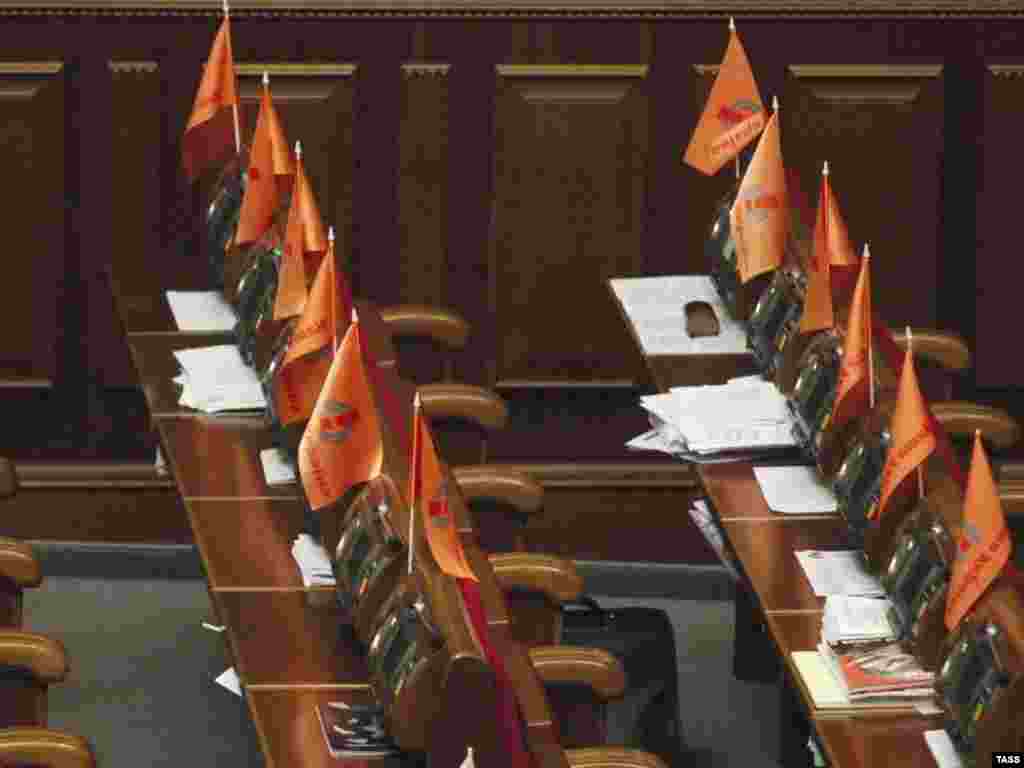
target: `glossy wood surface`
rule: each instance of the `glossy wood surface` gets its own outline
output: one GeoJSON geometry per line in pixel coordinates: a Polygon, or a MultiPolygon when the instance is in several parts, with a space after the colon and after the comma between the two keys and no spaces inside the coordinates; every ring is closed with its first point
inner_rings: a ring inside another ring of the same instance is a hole
{"type": "Polygon", "coordinates": [[[838,514],[823,512],[818,515],[783,515],[770,509],[753,472],[753,464],[746,462],[706,465],[697,467],[698,475],[705,490],[722,520],[751,519],[769,519],[782,521],[807,520],[818,518],[827,518],[838,519],[838,514]]]}
{"type": "Polygon", "coordinates": [[[211,497],[240,499],[257,497],[300,498],[298,486],[269,486],[265,481],[259,455],[260,450],[272,447],[271,437],[261,417],[247,418],[228,416],[187,415],[183,417],[163,418],[156,420],[167,458],[184,499],[211,497]]]}
{"type": "Polygon", "coordinates": [[[360,760],[334,760],[326,747],[316,711],[316,707],[332,702],[342,702],[352,704],[364,704],[372,701],[372,695],[367,691],[339,690],[322,691],[304,690],[262,690],[249,688],[246,693],[261,741],[268,768],[290,768],[295,765],[304,768],[356,768],[365,764],[360,760]]]}
{"type": "Polygon", "coordinates": [[[340,610],[331,592],[289,591],[221,591],[215,594],[234,649],[239,676],[246,685],[276,685],[350,687],[369,684],[364,652],[350,632],[347,616],[340,610]]]}
{"type": "Polygon", "coordinates": [[[840,767],[853,766],[896,768],[935,768],[937,765],[923,737],[924,731],[942,728],[939,718],[913,717],[875,717],[867,716],[833,719],[815,719],[814,725],[832,766],[840,767]]]}
{"type": "MultiPolygon", "coordinates": [[[[248,588],[288,587],[300,590],[304,588],[298,567],[291,553],[292,543],[303,528],[304,517],[302,501],[295,499],[263,499],[246,501],[224,500],[191,500],[186,503],[196,542],[202,555],[210,587],[214,590],[248,588]]],[[[310,589],[333,591],[332,586],[317,586],[310,589]]]]}
{"type": "Polygon", "coordinates": [[[799,550],[826,548],[833,548],[842,544],[845,524],[838,519],[801,520],[791,517],[775,520],[727,520],[722,523],[725,533],[755,591],[763,611],[796,610],[823,610],[824,598],[816,597],[794,553],[799,550]]]}

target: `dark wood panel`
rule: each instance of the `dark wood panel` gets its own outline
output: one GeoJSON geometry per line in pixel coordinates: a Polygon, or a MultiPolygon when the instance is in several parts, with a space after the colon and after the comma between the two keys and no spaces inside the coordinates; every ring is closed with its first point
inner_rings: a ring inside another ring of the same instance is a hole
{"type": "Polygon", "coordinates": [[[66,220],[64,169],[64,126],[65,116],[63,64],[59,62],[0,62],[0,162],[4,169],[5,251],[5,280],[9,289],[0,308],[0,321],[6,329],[22,328],[23,332],[7,334],[0,357],[0,369],[7,378],[53,379],[56,372],[57,295],[60,288],[66,220]]]}
{"type": "Polygon", "coordinates": [[[644,87],[646,64],[615,66],[587,65],[499,65],[495,123],[495,183],[488,286],[491,309],[497,329],[496,347],[492,352],[492,383],[507,387],[519,382],[565,385],[601,382],[631,386],[639,374],[631,339],[609,299],[602,281],[615,275],[636,273],[639,268],[647,157],[648,96],[644,87]]]}

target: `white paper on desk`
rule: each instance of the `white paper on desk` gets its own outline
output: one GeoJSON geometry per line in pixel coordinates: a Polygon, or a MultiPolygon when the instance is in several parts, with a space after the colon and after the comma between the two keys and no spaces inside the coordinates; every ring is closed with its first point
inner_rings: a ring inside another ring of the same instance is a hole
{"type": "Polygon", "coordinates": [[[823,481],[816,468],[804,466],[754,466],[753,471],[763,494],[770,509],[783,514],[797,514],[830,513],[837,511],[837,503],[834,493],[823,481]]]}
{"type": "Polygon", "coordinates": [[[305,587],[331,585],[337,584],[332,569],[330,558],[326,550],[308,534],[303,533],[299,535],[293,543],[292,554],[298,566],[305,587]]]}
{"type": "Polygon", "coordinates": [[[215,682],[231,692],[238,696],[242,696],[242,690],[240,680],[234,667],[230,667],[215,679],[215,682]]]}
{"type": "Polygon", "coordinates": [[[857,550],[801,550],[794,553],[804,572],[816,596],[841,595],[881,596],[885,594],[878,580],[867,571],[861,552],[857,550]]]}
{"type": "Polygon", "coordinates": [[[182,331],[232,331],[238,319],[233,309],[220,292],[212,291],[166,291],[166,297],[178,329],[182,331]]]}
{"type": "Polygon", "coordinates": [[[939,768],[962,768],[962,761],[946,730],[938,729],[923,732],[924,738],[939,768]]]}
{"type": "Polygon", "coordinates": [[[254,370],[245,365],[237,348],[231,345],[217,345],[193,349],[177,350],[173,354],[184,370],[185,381],[181,404],[211,413],[235,410],[259,410],[265,408],[266,404],[261,384],[254,370]]]}
{"type": "Polygon", "coordinates": [[[822,635],[825,641],[833,645],[844,642],[893,639],[897,636],[888,618],[889,599],[844,595],[828,595],[826,599],[822,625],[822,635]]]}
{"type": "Polygon", "coordinates": [[[260,458],[266,483],[270,486],[288,485],[294,483],[297,478],[296,472],[280,449],[274,448],[260,450],[260,458]]]}

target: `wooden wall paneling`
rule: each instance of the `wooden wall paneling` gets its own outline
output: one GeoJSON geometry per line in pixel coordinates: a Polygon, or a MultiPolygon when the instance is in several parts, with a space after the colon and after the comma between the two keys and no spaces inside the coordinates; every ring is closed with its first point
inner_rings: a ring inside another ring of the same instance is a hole
{"type": "Polygon", "coordinates": [[[1020,301],[1019,237],[1015,224],[1019,217],[1020,181],[1024,174],[1024,164],[1017,149],[1024,125],[1024,63],[989,63],[985,70],[983,130],[983,179],[977,195],[977,254],[962,254],[962,258],[975,260],[976,284],[975,378],[979,387],[1021,387],[1024,383],[1024,361],[1018,353],[1019,339],[1015,310],[1020,301]]]}
{"type": "Polygon", "coordinates": [[[637,272],[640,267],[645,188],[647,175],[648,95],[643,83],[649,67],[642,65],[499,65],[495,113],[494,215],[489,253],[488,294],[499,335],[489,378],[497,387],[591,386],[632,387],[640,375],[632,342],[607,294],[604,279],[637,272]]]}
{"type": "Polygon", "coordinates": [[[890,325],[900,328],[907,324],[934,326],[936,319],[936,271],[941,254],[939,238],[943,144],[943,85],[941,64],[866,63],[853,65],[789,65],[789,78],[780,101],[783,152],[787,166],[798,171],[806,197],[815,205],[823,161],[829,161],[832,187],[839,201],[856,248],[869,241],[872,254],[872,280],[876,306],[890,325]]]}

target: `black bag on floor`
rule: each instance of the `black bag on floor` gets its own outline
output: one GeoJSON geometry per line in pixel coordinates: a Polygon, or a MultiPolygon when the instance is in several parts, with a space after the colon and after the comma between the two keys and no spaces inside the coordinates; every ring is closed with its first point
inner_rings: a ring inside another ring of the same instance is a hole
{"type": "Polygon", "coordinates": [[[673,627],[666,613],[658,609],[639,606],[605,611],[593,598],[583,597],[578,602],[564,604],[561,644],[604,649],[617,657],[622,664],[626,675],[627,689],[622,699],[608,701],[606,731],[608,744],[643,749],[660,757],[670,766],[680,765],[685,749],[679,714],[677,659],[673,627]]]}

